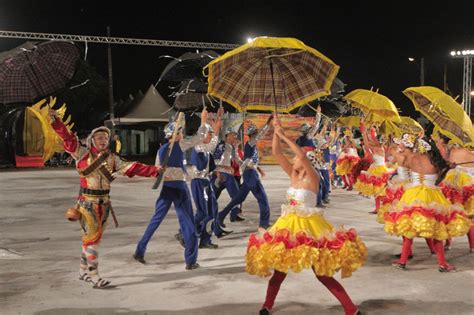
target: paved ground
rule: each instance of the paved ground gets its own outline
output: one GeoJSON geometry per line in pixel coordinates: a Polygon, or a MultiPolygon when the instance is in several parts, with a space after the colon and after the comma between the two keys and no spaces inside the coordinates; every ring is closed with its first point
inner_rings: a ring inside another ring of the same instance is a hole
{"type": "MultiPolygon", "coordinates": [[[[235,233],[217,242],[221,248],[217,250],[200,250],[199,255],[200,270],[184,271],[183,250],[172,237],[179,227],[174,211],[170,211],[167,218],[150,243],[147,256],[148,265],[139,265],[131,257],[137,241],[141,236],[152,213],[157,192],[150,189],[153,180],[141,178],[120,178],[113,183],[112,199],[121,227],[107,229],[101,248],[100,268],[102,276],[112,280],[116,287],[108,290],[95,290],[77,279],[80,249],[80,231],[77,224],[68,222],[62,217],[65,209],[74,204],[74,194],[78,188],[78,179],[73,169],[0,171],[0,314],[256,314],[264,298],[267,280],[246,274],[244,270],[244,256],[248,234],[256,231],[258,210],[255,199],[250,195],[244,206],[246,221],[242,223],[231,223],[235,233]]],[[[385,235],[382,228],[368,212],[373,206],[373,201],[360,197],[354,192],[335,190],[325,216],[336,226],[343,224],[357,229],[368,247],[369,255],[366,265],[343,283],[364,314],[474,314],[474,255],[467,252],[467,239],[458,238],[446,257],[460,269],[458,273],[442,274],[437,271],[436,260],[428,252],[423,240],[415,240],[415,256],[406,272],[393,269],[390,265],[394,254],[400,251],[400,239],[385,235]]],[[[275,305],[274,314],[343,314],[342,309],[326,289],[315,280],[311,272],[305,271],[299,274],[290,274],[284,283],[275,305]]],[[[279,205],[284,201],[288,180],[278,167],[266,166],[267,174],[264,184],[271,203],[272,222],[278,217],[279,205]]],[[[221,198],[221,205],[229,200],[225,192],[221,198]]]]}

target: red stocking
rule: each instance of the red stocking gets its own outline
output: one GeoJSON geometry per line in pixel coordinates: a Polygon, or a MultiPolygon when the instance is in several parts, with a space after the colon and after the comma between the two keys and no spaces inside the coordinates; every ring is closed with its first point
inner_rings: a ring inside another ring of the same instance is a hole
{"type": "Polygon", "coordinates": [[[469,243],[470,249],[472,252],[474,249],[474,226],[472,223],[469,231],[467,235],[469,243]]]}
{"type": "Polygon", "coordinates": [[[354,181],[354,177],[351,175],[347,175],[348,179],[349,186],[348,190],[352,190],[353,188],[354,181]]]}
{"type": "Polygon", "coordinates": [[[263,304],[263,308],[268,308],[266,309],[271,310],[274,304],[275,299],[279,291],[281,284],[284,280],[285,279],[287,274],[279,271],[275,270],[273,275],[269,281],[266,297],[265,303],[263,304]]]}
{"type": "Polygon", "coordinates": [[[320,276],[316,275],[317,279],[337,298],[342,305],[344,309],[346,315],[353,315],[357,311],[357,307],[356,307],[347,293],[343,287],[338,281],[331,277],[324,276],[320,276]]]}
{"type": "Polygon", "coordinates": [[[406,264],[407,261],[410,254],[411,256],[412,252],[412,246],[413,240],[405,237],[403,237],[402,249],[401,256],[399,262],[402,264],[406,264]]]}
{"type": "Polygon", "coordinates": [[[437,251],[435,251],[434,243],[433,239],[429,238],[425,238],[426,243],[430,250],[431,254],[433,254],[437,251]]]}
{"type": "Polygon", "coordinates": [[[449,266],[445,258],[444,248],[443,246],[443,242],[439,240],[433,239],[433,242],[436,254],[437,254],[438,264],[440,266],[449,266]]]}
{"type": "Polygon", "coordinates": [[[378,196],[376,197],[375,198],[375,208],[374,212],[376,212],[377,213],[380,207],[382,197],[378,196]]]}
{"type": "Polygon", "coordinates": [[[347,179],[347,175],[344,175],[340,177],[342,178],[344,185],[344,189],[348,187],[349,187],[349,183],[347,179]]]}
{"type": "Polygon", "coordinates": [[[452,242],[452,239],[450,238],[448,238],[445,243],[445,249],[449,250],[451,246],[452,242]]]}

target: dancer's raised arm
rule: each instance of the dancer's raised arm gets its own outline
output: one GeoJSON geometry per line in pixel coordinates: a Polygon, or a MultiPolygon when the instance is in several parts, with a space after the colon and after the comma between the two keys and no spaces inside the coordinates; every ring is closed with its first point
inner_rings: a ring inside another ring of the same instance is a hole
{"type": "MultiPolygon", "coordinates": [[[[315,171],[313,166],[310,161],[306,156],[306,153],[293,141],[286,136],[281,126],[276,125],[275,128],[275,132],[279,139],[282,139],[290,148],[295,154],[297,158],[301,160],[303,166],[308,174],[311,178],[311,180],[318,181],[319,177],[315,171]]],[[[292,166],[289,170],[288,166],[280,164],[287,173],[292,171],[292,166]]],[[[285,156],[286,161],[291,165],[285,156]]]]}
{"type": "Polygon", "coordinates": [[[277,116],[275,116],[274,119],[273,123],[274,127],[274,131],[272,143],[272,153],[276,160],[285,172],[290,176],[291,176],[292,170],[293,168],[291,164],[284,154],[282,153],[280,141],[280,137],[278,136],[278,132],[281,131],[281,125],[277,116]]]}

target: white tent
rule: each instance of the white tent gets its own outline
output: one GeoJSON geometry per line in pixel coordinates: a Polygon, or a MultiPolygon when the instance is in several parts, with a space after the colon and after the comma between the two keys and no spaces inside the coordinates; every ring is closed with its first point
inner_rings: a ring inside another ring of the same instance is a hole
{"type": "MultiPolygon", "coordinates": [[[[171,110],[171,108],[161,95],[158,92],[152,84],[150,87],[141,99],[135,105],[131,111],[123,117],[116,118],[112,121],[114,125],[127,125],[140,123],[145,122],[168,122],[171,110]]],[[[106,124],[110,124],[110,121],[106,121],[106,124]]]]}

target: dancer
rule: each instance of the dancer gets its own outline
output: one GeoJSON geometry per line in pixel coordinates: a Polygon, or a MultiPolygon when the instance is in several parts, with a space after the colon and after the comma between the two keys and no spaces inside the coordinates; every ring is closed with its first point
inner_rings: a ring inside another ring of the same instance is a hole
{"type": "Polygon", "coordinates": [[[233,197],[230,202],[218,215],[219,222],[222,222],[229,212],[245,200],[249,192],[253,194],[257,200],[259,207],[260,214],[259,227],[265,229],[269,227],[270,211],[268,200],[266,193],[258,175],[257,170],[259,159],[258,151],[255,143],[260,139],[264,137],[268,129],[273,116],[271,115],[264,126],[259,130],[253,122],[248,128],[247,133],[249,139],[244,148],[244,160],[241,167],[244,170],[243,175],[243,183],[237,195],[233,197]]]}
{"type": "Polygon", "coordinates": [[[315,148],[314,137],[315,137],[320,125],[321,119],[321,106],[317,105],[316,112],[315,121],[312,127],[309,123],[305,123],[301,125],[299,130],[302,134],[301,135],[296,141],[296,143],[306,151],[312,150],[315,148]]]}
{"type": "MultiPolygon", "coordinates": [[[[220,107],[217,114],[217,118],[212,120],[207,134],[202,144],[196,145],[193,149],[191,159],[192,170],[191,191],[196,208],[195,221],[200,240],[199,244],[199,248],[203,248],[214,249],[219,248],[217,244],[212,243],[211,238],[213,229],[218,234],[222,233],[218,224],[211,224],[217,217],[217,202],[210,180],[209,175],[215,168],[214,160],[212,155],[217,145],[219,132],[222,125],[222,118],[224,111],[223,107],[220,107]]],[[[185,237],[180,237],[183,241],[185,237]]]]}
{"type": "Polygon", "coordinates": [[[340,283],[333,278],[334,273],[341,270],[343,277],[348,277],[364,263],[367,253],[366,248],[353,229],[336,231],[323,217],[321,213],[314,207],[319,184],[319,176],[301,148],[294,142],[287,138],[277,118],[275,118],[272,151],[275,158],[285,172],[290,176],[291,184],[287,193],[288,205],[282,205],[282,214],[275,224],[263,235],[257,236],[252,234],[249,239],[246,258],[246,270],[249,274],[261,276],[270,276],[273,269],[273,275],[269,282],[265,301],[259,314],[269,314],[282,283],[290,269],[298,273],[305,268],[311,268],[320,282],[340,301],[346,314],[360,314],[356,307],[340,283]],[[292,165],[282,153],[280,145],[280,139],[284,141],[296,155],[292,165]]]}
{"type": "MultiPolygon", "coordinates": [[[[455,168],[449,170],[444,180],[439,184],[445,196],[454,204],[458,206],[462,206],[466,215],[470,217],[471,223],[469,231],[467,235],[470,252],[474,252],[474,153],[468,147],[464,147],[460,144],[455,143],[448,137],[440,133],[435,129],[433,134],[436,144],[443,158],[455,168]]],[[[446,249],[449,249],[451,244],[450,239],[447,239],[446,249]]]]}
{"type": "MultiPolygon", "coordinates": [[[[172,203],[174,204],[180,226],[180,230],[183,235],[185,247],[184,257],[185,255],[186,270],[192,270],[200,267],[197,262],[198,248],[198,244],[196,228],[194,220],[190,194],[186,182],[185,171],[183,163],[184,155],[184,151],[192,147],[202,143],[209,129],[206,123],[208,112],[204,106],[201,116],[201,125],[198,130],[196,135],[188,139],[183,139],[182,128],[184,127],[177,124],[180,122],[171,122],[165,128],[165,135],[169,140],[173,134],[174,129],[177,128],[177,134],[171,150],[164,176],[164,181],[162,189],[155,206],[155,213],[152,217],[149,224],[137,245],[135,253],[133,255],[134,259],[141,263],[146,264],[144,257],[148,243],[155,232],[165,217],[172,203]]],[[[165,158],[165,154],[170,143],[165,143],[158,151],[156,160],[156,164],[160,165],[165,158]]]]}
{"type": "Polygon", "coordinates": [[[437,255],[440,272],[448,272],[455,271],[454,267],[445,260],[444,250],[442,241],[455,236],[465,235],[469,229],[469,220],[465,214],[452,206],[436,185],[439,174],[438,172],[443,169],[443,159],[437,155],[437,151],[433,150],[431,145],[422,139],[417,140],[414,135],[404,134],[398,151],[406,157],[406,166],[410,168],[411,186],[407,186],[399,202],[385,214],[385,224],[384,228],[387,233],[403,237],[402,251],[400,259],[391,265],[397,269],[406,270],[406,263],[411,250],[413,237],[433,238],[434,248],[437,255]]]}
{"type": "MultiPolygon", "coordinates": [[[[220,142],[215,150],[213,157],[216,165],[216,168],[211,179],[211,181],[217,200],[222,192],[225,188],[231,198],[235,198],[239,191],[239,186],[234,175],[234,171],[233,164],[242,164],[242,161],[236,150],[237,134],[232,128],[228,128],[226,131],[224,140],[220,142]]],[[[237,222],[246,220],[240,216],[240,210],[238,205],[230,210],[230,218],[231,222],[237,222]]],[[[219,222],[222,227],[226,227],[222,218],[219,222]]],[[[218,237],[222,235],[219,233],[218,237]]]]}
{"type": "Polygon", "coordinates": [[[344,183],[343,189],[347,189],[350,192],[353,188],[354,179],[351,175],[354,167],[359,162],[360,158],[357,153],[356,145],[354,141],[352,136],[352,132],[350,129],[346,129],[344,137],[342,141],[342,152],[336,162],[336,174],[340,176],[344,183]]]}
{"type": "Polygon", "coordinates": [[[49,109],[49,114],[52,120],[52,127],[63,140],[64,149],[76,160],[76,168],[80,177],[80,189],[75,208],[68,210],[68,218],[72,220],[79,220],[82,231],[82,247],[79,274],[79,279],[91,283],[94,288],[104,288],[109,286],[111,282],[99,277],[99,248],[102,237],[108,222],[109,214],[113,216],[116,225],[118,225],[112,208],[109,194],[111,183],[115,178],[116,173],[130,177],[137,175],[146,177],[157,176],[161,169],[160,167],[144,165],[137,162],[127,162],[121,159],[118,154],[109,150],[111,131],[105,127],[99,127],[93,130],[87,138],[86,147],[81,146],[76,135],[71,133],[58,116],[54,109],[49,109]]]}
{"type": "Polygon", "coordinates": [[[372,214],[376,214],[380,206],[381,199],[380,195],[384,190],[387,183],[393,171],[393,170],[388,169],[385,163],[385,150],[383,144],[384,140],[382,136],[377,137],[374,127],[370,129],[371,135],[367,135],[364,121],[361,120],[360,130],[362,134],[364,142],[364,148],[370,152],[373,161],[367,171],[361,171],[354,186],[356,190],[358,190],[360,194],[366,197],[375,197],[375,210],[371,211],[372,214]]]}

